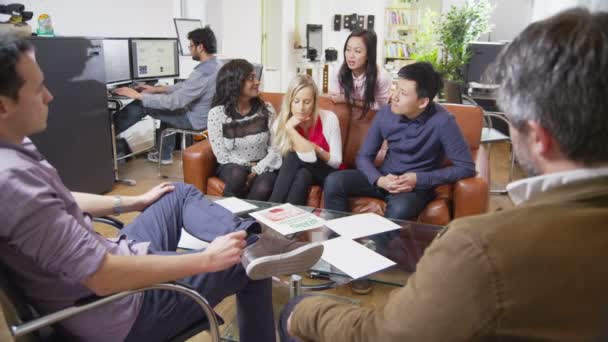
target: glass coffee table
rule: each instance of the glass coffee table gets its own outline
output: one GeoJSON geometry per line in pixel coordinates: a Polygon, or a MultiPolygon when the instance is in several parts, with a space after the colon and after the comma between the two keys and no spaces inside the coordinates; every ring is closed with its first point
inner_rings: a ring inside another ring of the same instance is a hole
{"type": "MultiPolygon", "coordinates": [[[[415,270],[417,262],[422,256],[426,247],[444,230],[443,226],[432,225],[400,220],[391,220],[402,228],[388,232],[355,239],[356,241],[397,263],[390,267],[369,275],[364,278],[376,283],[380,283],[397,287],[404,286],[410,276],[415,270]]],[[[273,304],[275,308],[275,319],[277,319],[283,305],[287,302],[288,298],[298,294],[302,291],[313,291],[329,289],[347,284],[354,279],[322,259],[307,272],[309,279],[304,275],[292,275],[289,281],[274,276],[276,281],[273,287],[273,304]],[[285,293],[284,286],[289,286],[289,294],[285,293]]],[[[299,232],[285,237],[306,242],[321,242],[340,236],[324,226],[316,229],[299,232]]],[[[327,221],[333,219],[349,216],[354,214],[317,208],[297,206],[305,211],[313,213],[327,221]]],[[[228,319],[225,323],[223,328],[222,341],[238,342],[238,329],[235,321],[228,319]]],[[[251,218],[249,213],[281,205],[276,203],[249,200],[245,201],[258,207],[237,215],[243,218],[251,218]]],[[[323,295],[358,306],[359,301],[355,299],[323,293],[323,295]]],[[[265,232],[275,234],[280,234],[269,227],[262,225],[265,232]]],[[[205,196],[213,201],[221,199],[223,197],[205,196]]]]}
{"type": "MultiPolygon", "coordinates": [[[[390,219],[402,228],[387,232],[355,239],[356,241],[395,262],[395,265],[365,277],[371,281],[396,286],[404,286],[408,278],[415,270],[417,262],[422,256],[426,248],[445,227],[440,226],[400,220],[390,219]]],[[[347,283],[352,280],[348,275],[323,260],[321,260],[310,269],[309,274],[312,278],[330,279],[340,284],[347,283]]],[[[288,238],[306,242],[321,242],[341,236],[324,226],[319,228],[300,232],[286,236],[288,238]]],[[[326,221],[352,215],[354,213],[341,212],[318,208],[297,206],[322,218],[326,221]]],[[[242,218],[250,217],[248,213],[269,208],[281,204],[259,201],[245,200],[258,208],[237,214],[242,218]]],[[[263,225],[265,230],[275,234],[280,234],[269,228],[263,225]]],[[[206,196],[212,200],[220,199],[220,197],[206,196]]]]}

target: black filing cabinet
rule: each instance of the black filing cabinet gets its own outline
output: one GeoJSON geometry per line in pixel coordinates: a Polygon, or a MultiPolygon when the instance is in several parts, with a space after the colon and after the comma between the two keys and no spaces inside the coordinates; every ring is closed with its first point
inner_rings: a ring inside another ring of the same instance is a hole
{"type": "Polygon", "coordinates": [[[111,190],[114,181],[110,117],[108,112],[105,79],[105,68],[102,47],[102,39],[73,37],[55,37],[51,38],[32,38],[31,41],[36,49],[36,58],[45,76],[45,82],[54,99],[49,105],[48,125],[46,131],[30,137],[37,147],[51,164],[57,169],[63,181],[70,190],[83,192],[102,193],[111,190]]]}

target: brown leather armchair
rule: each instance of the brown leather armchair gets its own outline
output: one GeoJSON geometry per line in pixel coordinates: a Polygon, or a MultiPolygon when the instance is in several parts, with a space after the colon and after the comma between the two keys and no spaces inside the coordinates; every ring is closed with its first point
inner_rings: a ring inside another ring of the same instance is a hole
{"type": "MultiPolygon", "coordinates": [[[[453,219],[464,216],[479,214],[487,212],[489,200],[488,186],[489,182],[488,156],[480,144],[483,112],[481,107],[450,104],[443,105],[454,115],[472,152],[478,173],[476,177],[461,180],[453,184],[443,185],[436,188],[437,197],[427,205],[417,219],[421,222],[440,225],[444,225],[453,219]]],[[[224,184],[215,174],[217,163],[212,151],[209,141],[203,141],[187,148],[184,152],[183,163],[184,181],[194,185],[207,195],[223,196],[224,184]]],[[[323,96],[320,101],[320,108],[330,110],[337,114],[342,134],[343,150],[343,161],[349,167],[354,168],[356,155],[364,139],[376,112],[371,110],[363,116],[359,114],[353,115],[347,105],[341,104],[336,104],[323,96]]],[[[356,213],[371,212],[383,215],[387,204],[382,200],[366,197],[353,197],[349,200],[351,211],[356,213]]],[[[314,185],[309,192],[307,205],[314,207],[322,207],[322,188],[314,185]]],[[[262,98],[273,105],[276,110],[280,110],[283,93],[263,93],[262,98]]],[[[381,163],[387,150],[383,149],[379,152],[376,162],[381,163]]]]}

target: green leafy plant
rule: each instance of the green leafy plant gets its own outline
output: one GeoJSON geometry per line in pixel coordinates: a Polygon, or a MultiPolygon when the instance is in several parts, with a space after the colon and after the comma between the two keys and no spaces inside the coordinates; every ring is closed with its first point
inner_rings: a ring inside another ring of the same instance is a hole
{"type": "Polygon", "coordinates": [[[413,50],[410,57],[418,62],[430,62],[436,70],[441,70],[441,66],[439,64],[439,33],[438,28],[441,22],[441,18],[440,14],[427,8],[422,18],[414,37],[414,43],[413,50]]]}
{"type": "Polygon", "coordinates": [[[490,31],[491,27],[489,20],[493,7],[488,0],[466,0],[465,4],[461,7],[451,6],[450,10],[444,14],[441,21],[438,26],[439,30],[439,41],[441,45],[440,69],[443,73],[445,78],[458,82],[463,82],[463,68],[468,62],[471,57],[467,51],[467,46],[478,39],[481,35],[490,31]]]}

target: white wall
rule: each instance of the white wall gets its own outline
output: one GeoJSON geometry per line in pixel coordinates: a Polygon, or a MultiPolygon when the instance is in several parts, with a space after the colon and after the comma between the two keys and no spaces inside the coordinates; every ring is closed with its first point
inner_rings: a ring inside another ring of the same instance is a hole
{"type": "Polygon", "coordinates": [[[297,6],[296,12],[297,18],[296,37],[300,38],[300,45],[306,47],[306,24],[319,24],[323,26],[323,51],[319,51],[319,56],[324,59],[324,50],[331,46],[339,51],[339,58],[342,59],[342,51],[346,40],[351,31],[347,29],[342,29],[339,31],[333,31],[333,20],[335,14],[344,15],[356,13],[359,15],[375,15],[375,21],[374,29],[378,37],[378,46],[377,51],[378,63],[382,64],[383,51],[384,23],[384,13],[385,1],[353,0],[296,0],[297,6]]]}
{"type": "Polygon", "coordinates": [[[593,11],[608,11],[608,1],[604,0],[533,0],[533,4],[532,21],[542,20],[561,11],[571,7],[581,6],[588,8],[593,11]]]}
{"type": "Polygon", "coordinates": [[[207,19],[209,24],[216,34],[219,41],[219,51],[222,56],[229,58],[243,58],[253,63],[261,63],[262,13],[262,5],[261,0],[207,0],[207,19]]]}
{"type": "MultiPolygon", "coordinates": [[[[532,5],[536,0],[490,0],[490,3],[495,7],[489,22],[493,25],[492,32],[484,35],[478,40],[482,41],[491,41],[512,40],[516,36],[531,22],[532,14],[532,5]]],[[[459,6],[464,4],[466,0],[443,0],[442,7],[443,14],[448,11],[452,5],[459,6]]]]}
{"type": "Polygon", "coordinates": [[[262,86],[264,91],[275,92],[283,92],[287,87],[289,82],[295,73],[295,67],[291,57],[294,44],[295,14],[295,0],[263,0],[263,14],[262,33],[264,41],[262,45],[262,62],[265,67],[262,86]]]}
{"type": "MultiPolygon", "coordinates": [[[[43,13],[48,13],[51,17],[56,36],[122,37],[176,37],[173,18],[181,16],[181,0],[82,0],[77,2],[68,0],[23,0],[26,10],[34,12],[34,18],[30,22],[33,31],[37,30],[37,16],[43,13]]],[[[183,55],[180,59],[180,78],[187,78],[197,63],[190,58],[183,55]]],[[[204,18],[205,14],[197,4],[201,1],[191,0],[186,0],[186,10],[190,10],[189,18],[204,18]]]]}
{"type": "Polygon", "coordinates": [[[34,18],[29,22],[34,31],[37,27],[36,17],[42,13],[50,14],[56,35],[67,36],[88,36],[111,37],[139,36],[144,37],[176,37],[173,21],[173,17],[179,16],[179,12],[175,13],[175,9],[179,9],[179,0],[82,0],[78,1],[68,0],[22,0],[17,2],[22,3],[26,6],[26,10],[34,12],[34,18]]]}

